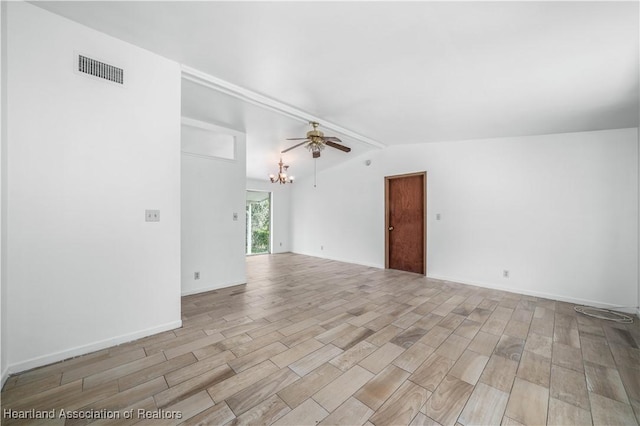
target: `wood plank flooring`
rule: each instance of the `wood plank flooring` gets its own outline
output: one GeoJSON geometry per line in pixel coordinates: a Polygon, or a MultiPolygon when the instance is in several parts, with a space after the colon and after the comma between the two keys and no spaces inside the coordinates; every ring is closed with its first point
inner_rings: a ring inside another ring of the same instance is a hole
{"type": "Polygon", "coordinates": [[[2,424],[84,424],[287,425],[407,425],[550,424],[633,425],[640,421],[640,324],[624,325],[586,317],[574,312],[572,304],[425,278],[415,274],[371,268],[293,254],[248,257],[248,284],[185,297],[182,301],[183,327],[122,345],[11,376],[2,390],[2,424]],[[47,410],[56,409],[55,419],[11,419],[5,410],[47,410]],[[59,411],[92,414],[93,418],[59,418],[59,411]]]}

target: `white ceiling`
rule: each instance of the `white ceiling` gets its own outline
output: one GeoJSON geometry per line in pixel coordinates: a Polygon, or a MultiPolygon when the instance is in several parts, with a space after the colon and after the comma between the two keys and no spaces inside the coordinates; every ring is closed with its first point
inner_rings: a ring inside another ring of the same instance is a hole
{"type": "MultiPolygon", "coordinates": [[[[152,1],[136,2],[37,2],[37,5],[231,83],[250,90],[387,145],[593,130],[638,126],[639,106],[639,2],[176,2],[152,1]]],[[[279,151],[293,144],[283,139],[302,136],[309,129],[303,120],[291,118],[189,82],[183,86],[183,115],[247,132],[247,175],[258,179],[275,171],[279,151]]],[[[339,136],[353,150],[349,155],[327,147],[317,165],[322,169],[377,147],[325,129],[325,133],[339,136]]],[[[307,175],[313,166],[309,153],[301,147],[284,155],[292,174],[307,175]]]]}

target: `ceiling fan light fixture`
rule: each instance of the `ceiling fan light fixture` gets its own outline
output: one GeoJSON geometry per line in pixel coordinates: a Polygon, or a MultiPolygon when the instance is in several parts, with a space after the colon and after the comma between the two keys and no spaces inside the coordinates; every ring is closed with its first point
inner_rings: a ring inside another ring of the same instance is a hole
{"type": "Polygon", "coordinates": [[[326,145],[344,152],[350,152],[352,149],[339,143],[343,141],[334,136],[324,136],[324,133],[317,129],[320,124],[316,122],[309,122],[313,129],[306,133],[306,138],[288,138],[287,140],[303,141],[281,152],[284,153],[303,145],[311,152],[314,159],[319,158],[322,151],[326,145]]]}
{"type": "Polygon", "coordinates": [[[313,140],[305,147],[311,152],[318,152],[323,150],[325,146],[323,142],[314,140],[313,140]]]}

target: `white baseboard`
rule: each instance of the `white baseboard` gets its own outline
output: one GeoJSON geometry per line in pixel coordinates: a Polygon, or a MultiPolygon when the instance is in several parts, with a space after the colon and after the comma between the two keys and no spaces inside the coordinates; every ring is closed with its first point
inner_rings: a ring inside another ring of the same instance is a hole
{"type": "Polygon", "coordinates": [[[277,249],[273,249],[271,254],[277,254],[290,253],[291,251],[287,248],[278,247],[277,249]]]}
{"type": "MultiPolygon", "coordinates": [[[[93,352],[135,340],[165,331],[175,329],[182,326],[182,321],[179,320],[159,326],[126,334],[80,346],[62,351],[37,357],[9,365],[7,373],[13,374],[34,368],[93,352]]],[[[3,373],[3,380],[5,378],[3,373]]]]}
{"type": "Polygon", "coordinates": [[[519,294],[538,297],[548,299],[570,303],[608,309],[614,309],[620,312],[630,313],[633,314],[640,311],[639,307],[618,308],[618,305],[586,299],[577,298],[550,293],[534,291],[525,289],[516,289],[483,282],[475,282],[449,277],[433,275],[426,276],[429,278],[458,283],[480,287],[494,289],[519,294]]]}
{"type": "MultiPolygon", "coordinates": [[[[608,303],[560,295],[558,294],[534,291],[525,289],[516,289],[483,282],[476,282],[450,277],[427,274],[427,278],[442,280],[457,283],[498,290],[514,293],[538,297],[571,303],[607,309],[614,309],[620,312],[635,314],[640,318],[640,307],[636,306],[634,307],[620,308],[616,305],[608,303]]],[[[322,255],[322,257],[316,253],[308,253],[292,251],[292,253],[308,256],[371,267],[380,269],[384,269],[384,265],[361,262],[348,259],[340,259],[322,255]]]]}
{"type": "Polygon", "coordinates": [[[215,290],[234,286],[246,284],[246,280],[244,281],[233,282],[227,283],[215,284],[196,288],[194,289],[184,290],[181,292],[181,296],[186,296],[215,290]]]}
{"type": "Polygon", "coordinates": [[[292,251],[292,253],[297,254],[313,257],[330,260],[346,263],[354,264],[362,266],[370,267],[378,269],[384,269],[384,265],[377,264],[359,261],[353,260],[351,259],[337,258],[324,255],[320,255],[316,253],[306,253],[302,252],[292,251]]]}

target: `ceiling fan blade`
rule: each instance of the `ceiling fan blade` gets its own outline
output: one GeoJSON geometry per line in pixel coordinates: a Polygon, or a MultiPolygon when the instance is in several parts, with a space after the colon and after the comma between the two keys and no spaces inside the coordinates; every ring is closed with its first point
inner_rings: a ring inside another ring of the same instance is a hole
{"type": "Polygon", "coordinates": [[[312,158],[319,158],[320,156],[320,151],[313,151],[312,154],[312,158]]]}
{"type": "Polygon", "coordinates": [[[306,140],[309,138],[288,138],[285,140],[306,140]]]}
{"type": "Polygon", "coordinates": [[[351,150],[351,148],[345,146],[331,141],[325,141],[326,145],[340,150],[344,152],[350,152],[351,150]]]}
{"type": "Polygon", "coordinates": [[[324,137],[325,142],[326,141],[341,142],[342,142],[341,139],[331,136],[327,136],[329,137],[324,137]]]}
{"type": "Polygon", "coordinates": [[[289,151],[302,145],[303,145],[309,141],[306,140],[289,148],[282,151],[281,152],[281,153],[285,153],[289,151]]]}

